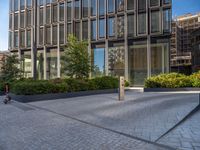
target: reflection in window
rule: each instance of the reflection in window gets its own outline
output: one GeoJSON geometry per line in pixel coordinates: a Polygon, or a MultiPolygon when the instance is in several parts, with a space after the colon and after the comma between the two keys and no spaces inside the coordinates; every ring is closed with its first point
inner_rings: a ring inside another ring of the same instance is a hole
{"type": "Polygon", "coordinates": [[[14,14],[14,29],[17,30],[18,28],[18,13],[16,14],[14,14]]]}
{"type": "Polygon", "coordinates": [[[83,0],[83,7],[82,5],[83,9],[83,15],[84,19],[86,17],[88,17],[88,2],[89,4],[88,0],[83,0]]]}
{"type": "Polygon", "coordinates": [[[18,31],[14,32],[14,47],[17,48],[19,47],[19,43],[18,32],[16,32],[18,31]]]}
{"type": "Polygon", "coordinates": [[[14,0],[14,11],[17,11],[18,9],[18,0],[14,0]]]}
{"type": "Polygon", "coordinates": [[[27,6],[28,7],[32,7],[32,0],[27,0],[27,4],[26,2],[27,6]]]}
{"type": "Polygon", "coordinates": [[[83,34],[82,32],[83,40],[87,40],[88,38],[88,21],[83,21],[82,24],[83,27],[82,28],[83,34]]]}
{"type": "Polygon", "coordinates": [[[57,77],[57,49],[50,49],[52,50],[47,50],[47,60],[46,64],[47,64],[46,68],[47,74],[47,79],[53,79],[57,77]]]}
{"type": "Polygon", "coordinates": [[[24,12],[21,12],[20,15],[20,27],[23,28],[24,28],[24,12]]]}
{"type": "Polygon", "coordinates": [[[164,32],[170,32],[171,30],[171,13],[170,9],[165,9],[167,10],[163,10],[163,28],[164,32]]]}
{"type": "Polygon", "coordinates": [[[160,24],[159,11],[154,11],[152,12],[151,13],[151,33],[159,32],[160,30],[160,24]]]}
{"type": "Polygon", "coordinates": [[[134,15],[132,14],[133,15],[128,15],[128,19],[127,17],[128,21],[128,36],[132,36],[130,37],[134,36],[134,15]]]}
{"type": "Polygon", "coordinates": [[[52,40],[54,45],[58,44],[57,43],[57,26],[53,26],[53,33],[52,40]]]}
{"type": "Polygon", "coordinates": [[[127,10],[133,10],[134,8],[134,1],[132,0],[127,0],[127,10]]]}
{"type": "Polygon", "coordinates": [[[146,34],[146,13],[140,13],[142,14],[138,14],[138,34],[146,34]]]}
{"type": "Polygon", "coordinates": [[[21,31],[20,36],[20,47],[25,47],[25,31],[21,31]]]}
{"type": "Polygon", "coordinates": [[[12,39],[13,32],[9,31],[9,49],[10,47],[12,50],[13,46],[12,48],[13,41],[13,37],[12,39]]]}
{"type": "Polygon", "coordinates": [[[22,66],[23,74],[25,75],[22,75],[26,78],[28,78],[32,77],[32,73],[31,72],[32,68],[31,55],[31,51],[23,51],[21,52],[22,62],[22,66]]]}
{"type": "Polygon", "coordinates": [[[60,44],[64,44],[64,33],[65,35],[64,30],[64,24],[60,24],[59,34],[60,32],[59,36],[61,37],[59,37],[60,41],[60,44]]]}
{"type": "Polygon", "coordinates": [[[57,22],[57,17],[58,19],[57,14],[57,10],[58,6],[57,5],[53,5],[53,22],[57,22]]]}
{"type": "Polygon", "coordinates": [[[124,11],[124,0],[117,0],[117,11],[124,11]]]}
{"type": "Polygon", "coordinates": [[[92,76],[94,77],[103,76],[105,73],[105,49],[103,48],[94,48],[96,49],[92,49],[91,56],[92,61],[91,59],[91,61],[93,69],[92,76]]]}
{"type": "Polygon", "coordinates": [[[117,32],[117,37],[123,37],[124,35],[124,16],[121,16],[117,18],[117,31],[116,34],[117,32]]]}
{"type": "Polygon", "coordinates": [[[104,15],[105,13],[105,1],[104,0],[100,0],[99,3],[99,15],[104,15]]]}
{"type": "Polygon", "coordinates": [[[171,4],[171,0],[163,0],[163,4],[171,4]]]}
{"type": "Polygon", "coordinates": [[[41,28],[39,30],[39,45],[43,45],[44,34],[43,31],[45,29],[41,28]]]}
{"type": "Polygon", "coordinates": [[[114,5],[114,0],[108,0],[108,13],[113,13],[115,8],[114,5]]]}
{"type": "Polygon", "coordinates": [[[96,40],[96,20],[92,20],[91,23],[91,38],[92,40],[96,40]]]}
{"type": "Polygon", "coordinates": [[[68,2],[67,5],[67,20],[69,23],[72,19],[72,7],[71,9],[72,5],[72,2],[68,2]]]}
{"type": "Polygon", "coordinates": [[[39,23],[42,27],[43,23],[43,14],[44,16],[43,8],[40,8],[39,17],[39,23]]]}
{"type": "Polygon", "coordinates": [[[25,6],[25,0],[21,0],[20,3],[20,9],[23,10],[24,10],[25,6]]]}
{"type": "Polygon", "coordinates": [[[46,27],[46,44],[51,44],[51,28],[50,27],[46,27]]]}
{"type": "Polygon", "coordinates": [[[67,38],[69,35],[70,34],[72,33],[72,25],[73,24],[69,23],[67,25],[67,38]]]}
{"type": "Polygon", "coordinates": [[[31,10],[27,11],[27,26],[30,27],[31,25],[31,10]]]}
{"type": "Polygon", "coordinates": [[[96,4],[97,6],[96,0],[91,0],[91,15],[94,16],[96,15],[96,4]]]}
{"type": "Polygon", "coordinates": [[[10,14],[9,21],[9,29],[12,29],[13,23],[12,18],[13,20],[13,16],[14,15],[10,14]]]}
{"type": "Polygon", "coordinates": [[[46,24],[50,24],[51,19],[50,18],[50,7],[46,7],[46,24]]]}
{"type": "Polygon", "coordinates": [[[150,5],[151,7],[158,6],[159,6],[159,0],[150,0],[150,5]]]}
{"type": "Polygon", "coordinates": [[[110,17],[108,20],[108,36],[110,37],[115,36],[115,18],[114,17],[110,17]]]}
{"type": "Polygon", "coordinates": [[[104,38],[105,36],[105,19],[100,19],[99,22],[99,38],[104,38]]]}
{"type": "Polygon", "coordinates": [[[64,21],[64,3],[62,3],[60,4],[59,17],[60,21],[64,21]]]}
{"type": "Polygon", "coordinates": [[[28,30],[27,33],[27,47],[31,47],[31,30],[28,30]]]}
{"type": "Polygon", "coordinates": [[[146,10],[146,5],[147,7],[146,2],[146,0],[138,0],[138,7],[139,11],[143,11],[146,10]]]}
{"type": "Polygon", "coordinates": [[[80,0],[76,0],[75,3],[75,19],[79,19],[80,17],[80,0]]]}
{"type": "Polygon", "coordinates": [[[44,53],[43,55],[44,52],[40,50],[38,51],[37,52],[37,79],[41,80],[42,79],[44,78],[44,53]]]}
{"type": "Polygon", "coordinates": [[[43,5],[44,4],[44,0],[38,0],[38,5],[43,5]]]}
{"type": "Polygon", "coordinates": [[[115,47],[109,48],[108,53],[108,66],[109,74],[113,76],[124,76],[125,62],[124,46],[117,46],[119,47],[115,47]]]}

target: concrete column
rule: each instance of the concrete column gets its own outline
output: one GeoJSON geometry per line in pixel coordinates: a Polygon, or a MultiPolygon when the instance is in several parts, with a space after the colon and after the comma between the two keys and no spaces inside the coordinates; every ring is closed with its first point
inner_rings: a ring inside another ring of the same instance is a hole
{"type": "Polygon", "coordinates": [[[151,42],[150,35],[148,35],[147,38],[147,77],[149,78],[151,75],[151,42]]]}
{"type": "Polygon", "coordinates": [[[43,49],[44,49],[43,51],[44,53],[43,52],[44,56],[44,80],[48,79],[47,78],[47,49],[45,45],[43,49]]]}
{"type": "Polygon", "coordinates": [[[107,38],[105,41],[105,75],[107,76],[109,74],[108,65],[109,64],[108,61],[108,54],[109,44],[107,38]]]}
{"type": "Polygon", "coordinates": [[[125,39],[124,44],[125,52],[124,50],[125,56],[125,80],[128,80],[128,74],[129,70],[128,61],[128,28],[127,19],[127,15],[126,13],[124,20],[125,18],[125,39]]]}
{"type": "Polygon", "coordinates": [[[57,33],[57,77],[60,78],[61,76],[61,65],[60,62],[61,64],[60,57],[60,37],[59,39],[60,35],[60,27],[58,23],[57,28],[58,28],[57,33]]]}

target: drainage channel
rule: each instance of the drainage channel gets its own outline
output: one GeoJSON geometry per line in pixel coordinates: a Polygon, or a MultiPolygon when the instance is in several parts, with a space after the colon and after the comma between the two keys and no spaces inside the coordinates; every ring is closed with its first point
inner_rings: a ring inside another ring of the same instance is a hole
{"type": "Polygon", "coordinates": [[[95,124],[85,121],[79,119],[68,115],[61,114],[51,110],[44,108],[36,106],[31,104],[26,104],[37,109],[43,110],[48,112],[56,114],[60,116],[74,120],[82,123],[91,126],[105,130],[110,131],[108,132],[113,132],[113,133],[128,137],[129,138],[136,140],[143,141],[143,142],[157,146],[171,150],[176,150],[175,148],[162,144],[151,141],[144,139],[133,136],[125,133],[121,132],[108,128],[95,124]]]}

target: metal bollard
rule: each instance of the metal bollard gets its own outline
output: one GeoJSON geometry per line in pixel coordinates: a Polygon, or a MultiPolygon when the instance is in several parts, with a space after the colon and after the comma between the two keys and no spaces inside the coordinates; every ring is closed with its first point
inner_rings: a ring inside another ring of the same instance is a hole
{"type": "Polygon", "coordinates": [[[123,76],[120,76],[119,79],[119,92],[118,90],[119,101],[120,101],[124,100],[125,96],[125,90],[124,92],[125,88],[125,81],[123,76]]]}

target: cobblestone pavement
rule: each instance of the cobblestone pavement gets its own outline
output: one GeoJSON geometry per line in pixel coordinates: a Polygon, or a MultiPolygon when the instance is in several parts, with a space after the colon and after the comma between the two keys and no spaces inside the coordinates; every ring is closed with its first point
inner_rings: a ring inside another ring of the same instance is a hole
{"type": "MultiPolygon", "coordinates": [[[[169,147],[162,146],[164,145],[176,146],[171,144],[166,138],[168,135],[159,141],[161,145],[154,143],[157,139],[177,123],[194,108],[198,105],[198,94],[165,94],[143,93],[136,93],[126,92],[126,100],[122,102],[116,101],[117,95],[113,94],[100,95],[48,101],[37,102],[25,104],[14,102],[9,105],[4,105],[0,102],[0,150],[45,150],[80,149],[84,150],[93,149],[100,149],[104,150],[117,149],[122,150],[126,149],[135,150],[159,150],[172,149],[169,147]]],[[[197,133],[197,138],[200,133],[197,133]]]]}

